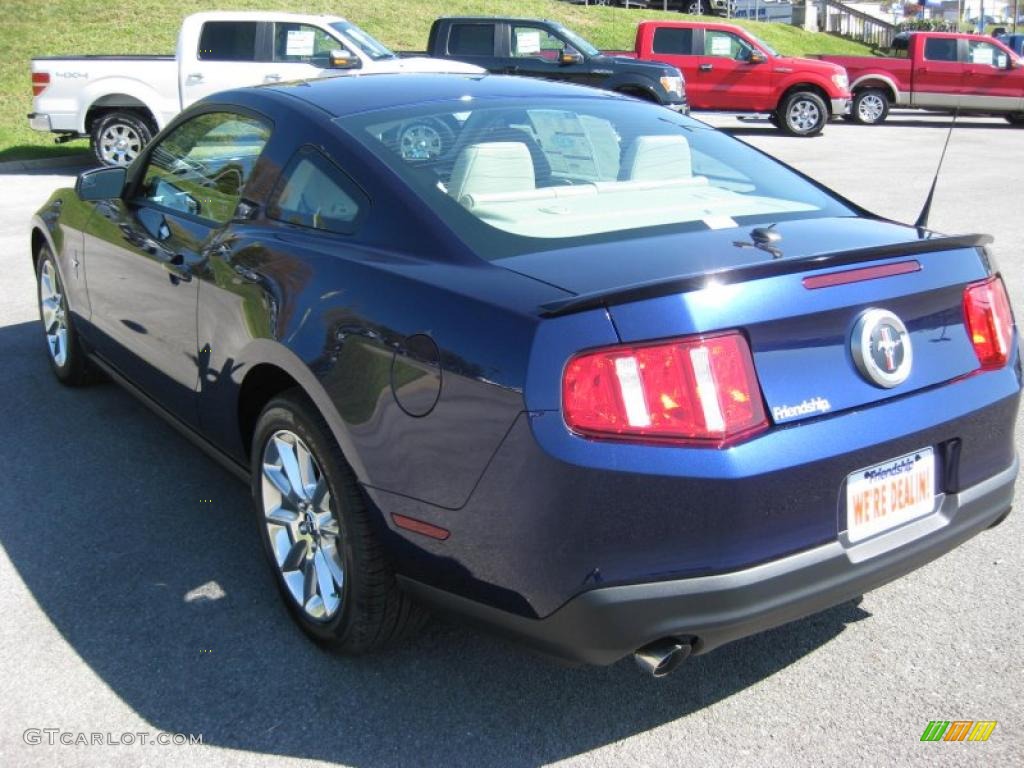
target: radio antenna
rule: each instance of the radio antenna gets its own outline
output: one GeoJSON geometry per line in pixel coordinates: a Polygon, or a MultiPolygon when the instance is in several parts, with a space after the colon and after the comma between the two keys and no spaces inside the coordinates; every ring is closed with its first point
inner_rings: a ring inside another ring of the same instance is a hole
{"type": "Polygon", "coordinates": [[[952,121],[949,128],[937,168],[929,191],[922,209],[914,225],[919,229],[926,229],[928,224],[929,217],[935,191],[946,153],[959,113],[959,103],[954,112],[952,121]]]}

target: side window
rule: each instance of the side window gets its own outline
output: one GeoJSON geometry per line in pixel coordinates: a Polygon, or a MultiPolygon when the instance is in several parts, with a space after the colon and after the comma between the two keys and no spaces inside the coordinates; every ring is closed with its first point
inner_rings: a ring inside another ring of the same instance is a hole
{"type": "Polygon", "coordinates": [[[453,24],[450,29],[448,44],[448,53],[453,55],[470,56],[493,56],[495,52],[495,24],[453,24]]]}
{"type": "Polygon", "coordinates": [[[256,61],[256,50],[257,22],[219,21],[211,21],[204,24],[201,32],[197,58],[206,61],[256,61]]]}
{"type": "Polygon", "coordinates": [[[538,58],[550,61],[556,61],[566,46],[562,39],[539,27],[525,26],[513,26],[512,31],[512,56],[519,58],[538,58]]]}
{"type": "Polygon", "coordinates": [[[693,51],[693,30],[689,28],[660,27],[655,29],[652,46],[653,53],[681,55],[691,55],[693,51]]]}
{"type": "Polygon", "coordinates": [[[263,123],[251,117],[227,112],[213,112],[199,115],[180,125],[154,146],[148,158],[138,199],[180,212],[200,217],[222,225],[232,218],[257,160],[270,135],[270,129],[263,123]]]}
{"type": "Polygon", "coordinates": [[[1001,69],[1007,68],[1008,60],[1007,54],[1001,49],[989,43],[982,41],[970,40],[968,43],[968,63],[990,66],[1001,69]]]}
{"type": "Polygon", "coordinates": [[[731,33],[708,29],[705,33],[705,55],[709,56],[726,58],[743,61],[749,59],[752,48],[747,42],[731,33]]]}
{"type": "Polygon", "coordinates": [[[267,210],[270,218],[300,226],[343,234],[353,234],[362,215],[368,210],[369,202],[353,181],[317,150],[307,146],[297,153],[283,173],[267,210]]]}
{"type": "Polygon", "coordinates": [[[345,47],[341,42],[320,28],[304,24],[276,22],[274,26],[274,43],[273,60],[277,62],[306,63],[327,66],[331,51],[345,47]]]}
{"type": "Polygon", "coordinates": [[[954,62],[958,61],[957,46],[958,40],[954,38],[942,38],[933,37],[925,39],[924,58],[930,61],[937,61],[954,62]]]}

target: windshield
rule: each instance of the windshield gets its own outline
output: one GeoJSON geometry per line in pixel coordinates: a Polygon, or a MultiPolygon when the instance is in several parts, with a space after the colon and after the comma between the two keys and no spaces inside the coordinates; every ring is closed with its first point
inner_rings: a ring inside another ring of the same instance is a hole
{"type": "Polygon", "coordinates": [[[560,25],[554,25],[554,29],[579,52],[588,57],[596,56],[600,55],[600,50],[594,47],[591,43],[574,32],[560,25]]]}
{"type": "Polygon", "coordinates": [[[331,23],[331,27],[341,33],[357,48],[371,59],[375,61],[397,58],[396,54],[362,29],[347,21],[331,23]]]}
{"type": "Polygon", "coordinates": [[[789,219],[855,215],[853,211],[825,191],[748,146],[702,124],[659,107],[629,100],[582,98],[549,98],[532,101],[486,100],[477,108],[467,95],[466,101],[384,111],[338,118],[336,122],[393,169],[484,258],[494,258],[601,241],[634,239],[658,231],[693,231],[766,225],[789,219]]]}

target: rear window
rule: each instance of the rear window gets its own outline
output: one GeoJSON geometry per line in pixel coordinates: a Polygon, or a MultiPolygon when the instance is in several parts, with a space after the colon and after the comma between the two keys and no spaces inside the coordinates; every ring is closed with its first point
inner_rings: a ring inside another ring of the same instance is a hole
{"type": "Polygon", "coordinates": [[[925,43],[924,54],[925,59],[931,61],[937,61],[956,62],[958,59],[957,47],[958,49],[958,41],[954,38],[928,38],[925,43]]]}
{"type": "Polygon", "coordinates": [[[256,48],[257,22],[211,21],[204,24],[201,32],[197,57],[201,60],[218,61],[256,61],[256,48]]]}
{"type": "Polygon", "coordinates": [[[687,55],[692,55],[693,30],[689,28],[678,28],[662,27],[656,29],[653,38],[653,53],[687,55]]]}
{"type": "Polygon", "coordinates": [[[336,121],[402,176],[439,215],[488,259],[594,241],[627,240],[655,230],[679,231],[738,228],[796,218],[853,215],[850,209],[821,189],[744,144],[692,120],[656,106],[630,101],[575,98],[493,104],[466,111],[471,101],[459,102],[448,108],[436,105],[345,117],[336,121]]]}
{"type": "Polygon", "coordinates": [[[448,53],[453,55],[470,56],[494,56],[495,24],[453,24],[450,29],[448,45],[448,53]]]}
{"type": "Polygon", "coordinates": [[[329,160],[313,147],[304,147],[297,153],[283,174],[267,212],[271,218],[299,226],[342,234],[350,234],[355,231],[357,222],[368,205],[365,197],[352,181],[329,160]]]}

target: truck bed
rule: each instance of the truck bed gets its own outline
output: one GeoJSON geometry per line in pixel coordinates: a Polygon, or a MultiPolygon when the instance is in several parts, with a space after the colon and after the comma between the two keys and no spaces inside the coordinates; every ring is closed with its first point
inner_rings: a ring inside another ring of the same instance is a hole
{"type": "Polygon", "coordinates": [[[901,89],[910,90],[913,66],[911,59],[906,58],[867,56],[819,55],[815,58],[844,67],[847,71],[852,87],[862,75],[871,73],[888,74],[901,89]]]}
{"type": "Polygon", "coordinates": [[[63,61],[80,60],[103,61],[116,61],[120,60],[135,61],[175,61],[175,54],[158,55],[108,54],[84,54],[82,55],[58,56],[38,56],[32,57],[32,61],[63,61]]]}

